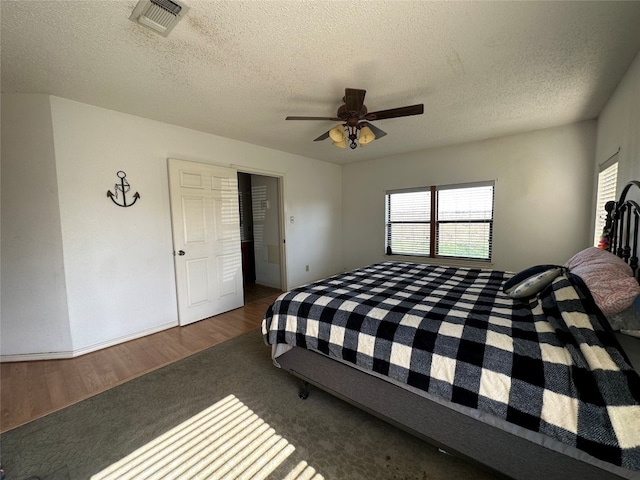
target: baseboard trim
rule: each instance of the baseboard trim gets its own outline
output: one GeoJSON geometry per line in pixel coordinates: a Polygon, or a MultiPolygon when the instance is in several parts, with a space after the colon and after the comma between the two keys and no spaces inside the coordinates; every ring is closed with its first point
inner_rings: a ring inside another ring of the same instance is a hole
{"type": "Polygon", "coordinates": [[[0,355],[0,363],[46,360],[67,359],[74,357],[73,351],[60,351],[58,352],[32,353],[20,354],[0,355]]]}
{"type": "Polygon", "coordinates": [[[103,342],[70,351],[16,354],[0,355],[0,363],[9,362],[33,361],[44,360],[68,359],[76,357],[99,350],[123,343],[171,328],[175,327],[179,325],[177,321],[173,321],[162,325],[157,326],[103,342]]]}
{"type": "Polygon", "coordinates": [[[112,346],[123,343],[171,328],[178,326],[178,321],[174,321],[161,325],[157,326],[131,334],[107,341],[74,350],[73,357],[79,356],[112,346]]]}

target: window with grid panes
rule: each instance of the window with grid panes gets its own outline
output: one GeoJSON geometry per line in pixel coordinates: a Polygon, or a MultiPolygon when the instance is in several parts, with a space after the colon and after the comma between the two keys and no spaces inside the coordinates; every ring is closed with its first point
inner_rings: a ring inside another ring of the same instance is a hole
{"type": "Polygon", "coordinates": [[[594,246],[598,246],[602,235],[606,220],[606,215],[605,206],[608,201],[616,201],[617,174],[618,166],[616,154],[610,160],[601,166],[598,178],[596,207],[595,217],[594,240],[594,246]]]}
{"type": "Polygon", "coordinates": [[[490,260],[492,251],[494,188],[494,181],[470,184],[446,186],[436,186],[411,189],[386,191],[386,253],[392,255],[401,255],[490,260]]]}

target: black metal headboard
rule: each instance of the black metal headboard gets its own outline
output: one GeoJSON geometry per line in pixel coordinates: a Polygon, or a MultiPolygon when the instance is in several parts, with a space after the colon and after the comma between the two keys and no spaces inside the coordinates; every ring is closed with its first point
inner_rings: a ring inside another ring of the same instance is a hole
{"type": "Polygon", "coordinates": [[[640,205],[636,202],[626,198],[629,190],[636,187],[640,193],[640,181],[630,181],[624,188],[618,200],[614,202],[610,201],[605,206],[607,213],[607,217],[603,237],[608,238],[608,244],[606,249],[623,259],[632,267],[635,276],[640,279],[640,271],[638,268],[638,246],[640,219],[640,205]]]}

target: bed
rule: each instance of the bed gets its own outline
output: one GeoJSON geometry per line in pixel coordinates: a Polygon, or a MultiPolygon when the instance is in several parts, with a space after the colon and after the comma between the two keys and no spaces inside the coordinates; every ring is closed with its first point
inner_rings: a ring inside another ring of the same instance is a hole
{"type": "Polygon", "coordinates": [[[618,200],[607,205],[608,216],[601,248],[592,247],[579,252],[564,265],[536,266],[516,274],[501,271],[428,265],[404,262],[385,262],[365,267],[285,292],[269,308],[261,325],[266,344],[271,345],[274,364],[303,380],[302,399],[308,395],[308,385],[314,385],[432,443],[444,451],[464,458],[500,477],[519,479],[640,479],[640,337],[640,292],[637,251],[640,207],[627,197],[631,189],[640,192],[640,182],[629,182],[618,200]]]}

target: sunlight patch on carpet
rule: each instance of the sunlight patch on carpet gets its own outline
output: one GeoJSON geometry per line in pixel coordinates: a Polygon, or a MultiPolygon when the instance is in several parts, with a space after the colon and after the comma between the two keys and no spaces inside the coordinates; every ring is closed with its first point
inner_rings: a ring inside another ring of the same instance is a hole
{"type": "MultiPolygon", "coordinates": [[[[294,452],[295,448],[285,439],[232,394],[135,451],[91,478],[92,480],[163,479],[217,479],[224,480],[265,479],[294,452]]],[[[310,466],[302,460],[282,480],[325,480],[310,466]]]]}

